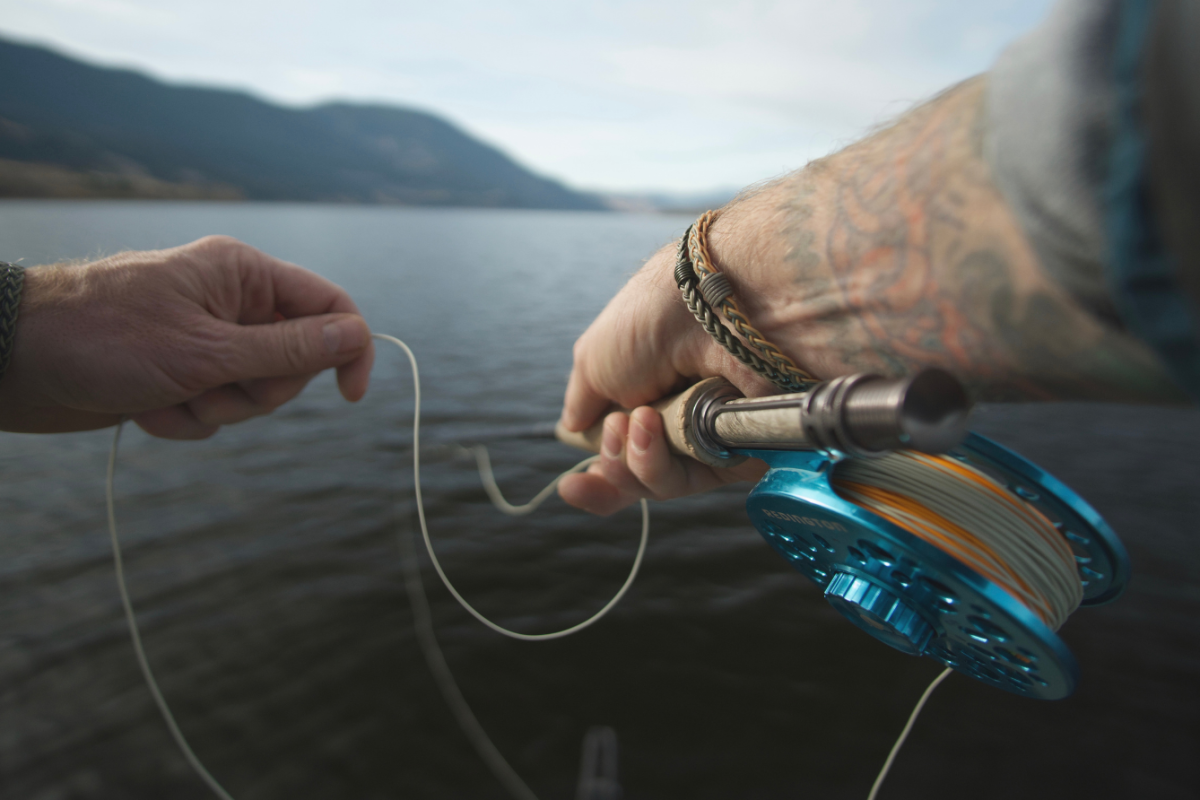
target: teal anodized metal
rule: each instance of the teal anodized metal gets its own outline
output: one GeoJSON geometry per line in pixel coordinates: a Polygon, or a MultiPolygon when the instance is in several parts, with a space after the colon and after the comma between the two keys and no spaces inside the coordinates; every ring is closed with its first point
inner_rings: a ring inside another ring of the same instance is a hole
{"type": "MultiPolygon", "coordinates": [[[[1078,664],[1062,640],[1035,614],[1012,595],[945,552],[875,514],[839,497],[829,483],[840,454],[821,451],[732,450],[767,462],[771,467],[746,500],[749,518],[765,540],[797,570],[824,588],[827,600],[859,628],[904,653],[927,656],[987,684],[1035,699],[1058,699],[1070,695],[1078,683],[1078,664]]],[[[983,471],[1044,514],[1062,534],[1074,552],[1084,592],[1083,605],[1097,605],[1117,598],[1131,574],[1128,557],[1119,539],[1091,506],[1057,479],[1010,450],[977,434],[972,434],[947,454],[983,471]]]]}

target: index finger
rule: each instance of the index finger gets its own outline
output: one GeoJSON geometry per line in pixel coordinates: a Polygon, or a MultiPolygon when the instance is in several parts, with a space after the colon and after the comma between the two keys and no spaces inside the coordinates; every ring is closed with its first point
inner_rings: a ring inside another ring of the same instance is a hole
{"type": "MultiPolygon", "coordinates": [[[[289,318],[335,313],[360,313],[356,304],[345,290],[333,282],[306,269],[263,254],[266,258],[275,300],[275,311],[289,318]]],[[[366,393],[374,360],[374,341],[369,339],[366,349],[358,359],[337,368],[337,380],[340,392],[348,401],[357,401],[366,393]]]]}
{"type": "Polygon", "coordinates": [[[346,291],[331,281],[304,268],[272,257],[260,252],[266,272],[271,284],[275,310],[289,318],[334,313],[360,313],[357,306],[346,291]]]}
{"type": "Polygon", "coordinates": [[[573,432],[581,431],[589,427],[598,420],[611,404],[611,401],[593,388],[576,364],[569,377],[564,399],[564,405],[561,420],[565,428],[573,432]]]}
{"type": "MultiPolygon", "coordinates": [[[[361,314],[356,304],[345,290],[331,281],[309,270],[274,257],[248,245],[237,242],[234,251],[241,273],[243,288],[242,307],[237,321],[242,324],[252,324],[274,319],[276,314],[289,319],[333,313],[361,314]]],[[[365,394],[374,360],[374,343],[370,340],[363,354],[356,360],[337,368],[338,389],[347,400],[356,401],[365,394]]]]}

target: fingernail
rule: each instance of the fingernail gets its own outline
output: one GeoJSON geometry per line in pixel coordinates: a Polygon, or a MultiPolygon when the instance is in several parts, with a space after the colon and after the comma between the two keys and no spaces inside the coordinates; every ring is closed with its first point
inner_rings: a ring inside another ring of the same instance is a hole
{"type": "Polygon", "coordinates": [[[602,443],[602,454],[609,458],[615,458],[619,457],[621,450],[621,437],[609,425],[605,425],[603,430],[602,443]]]}
{"type": "Polygon", "coordinates": [[[324,342],[327,352],[332,355],[360,350],[365,346],[367,340],[362,322],[353,318],[346,318],[341,320],[326,324],[323,329],[324,342]]]}
{"type": "Polygon", "coordinates": [[[630,440],[632,447],[640,453],[645,452],[650,445],[651,439],[651,433],[635,418],[631,419],[630,436],[630,440]]]}

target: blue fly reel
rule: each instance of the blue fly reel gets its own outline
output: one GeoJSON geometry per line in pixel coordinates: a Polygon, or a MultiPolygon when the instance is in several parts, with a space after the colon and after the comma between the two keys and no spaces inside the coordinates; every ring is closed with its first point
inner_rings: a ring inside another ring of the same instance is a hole
{"type": "MultiPolygon", "coordinates": [[[[905,653],[927,656],[984,683],[1029,697],[1054,700],[1071,695],[1078,681],[1078,664],[1066,645],[1038,616],[1011,594],[932,544],[837,495],[830,483],[835,461],[825,451],[735,450],[767,462],[771,467],[746,500],[749,518],[764,538],[800,572],[824,588],[827,600],[852,622],[881,641],[905,653]]],[[[947,454],[982,471],[1035,507],[1062,533],[1074,552],[1083,589],[1085,606],[1106,603],[1119,596],[1131,572],[1127,554],[1119,539],[1094,509],[1060,481],[1010,450],[974,433],[947,454]]]]}

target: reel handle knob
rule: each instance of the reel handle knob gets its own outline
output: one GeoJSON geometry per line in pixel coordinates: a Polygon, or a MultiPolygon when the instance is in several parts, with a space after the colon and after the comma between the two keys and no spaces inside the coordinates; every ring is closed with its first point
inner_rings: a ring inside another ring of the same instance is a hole
{"type": "Polygon", "coordinates": [[[825,592],[826,599],[850,621],[877,639],[909,655],[922,655],[934,636],[934,628],[910,606],[887,589],[872,581],[847,572],[838,572],[830,581],[825,592]]]}

